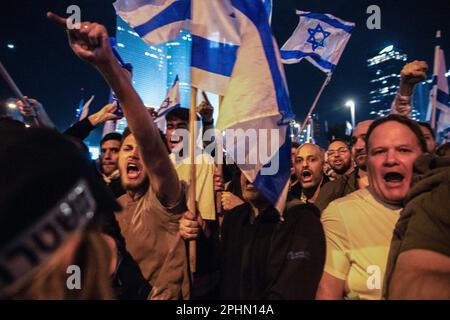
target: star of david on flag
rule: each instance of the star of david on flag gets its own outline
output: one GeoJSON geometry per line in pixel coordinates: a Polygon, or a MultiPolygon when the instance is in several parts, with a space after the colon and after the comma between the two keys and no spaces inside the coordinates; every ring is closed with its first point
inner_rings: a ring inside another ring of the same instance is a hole
{"type": "Polygon", "coordinates": [[[304,57],[306,59],[325,73],[333,73],[355,26],[354,23],[342,20],[329,14],[314,13],[310,12],[296,11],[300,22],[291,36],[281,49],[281,54],[282,62],[286,64],[299,63],[304,57]]]}

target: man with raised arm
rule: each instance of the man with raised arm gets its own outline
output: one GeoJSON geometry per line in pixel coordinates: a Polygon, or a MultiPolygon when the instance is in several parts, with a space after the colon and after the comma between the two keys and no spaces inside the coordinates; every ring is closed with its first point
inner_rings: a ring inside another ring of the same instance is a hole
{"type": "MultiPolygon", "coordinates": [[[[134,89],[124,70],[117,61],[112,51],[108,38],[108,34],[104,26],[96,23],[82,22],[79,29],[67,30],[70,46],[77,56],[93,65],[103,76],[117,96],[127,120],[129,128],[124,134],[119,155],[119,167],[121,178],[126,194],[118,199],[124,209],[117,216],[128,250],[139,265],[144,276],[152,287],[149,299],[189,299],[189,280],[185,247],[178,231],[178,222],[186,208],[184,187],[179,180],[157,128],[139,96],[134,89]]],[[[66,20],[52,13],[47,13],[49,19],[66,28],[66,20]]]]}

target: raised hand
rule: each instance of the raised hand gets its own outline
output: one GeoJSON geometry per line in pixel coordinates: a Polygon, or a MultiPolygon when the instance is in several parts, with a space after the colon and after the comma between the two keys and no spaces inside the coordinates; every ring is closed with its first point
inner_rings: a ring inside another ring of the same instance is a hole
{"type": "Polygon", "coordinates": [[[68,37],[70,46],[76,55],[82,59],[96,65],[107,63],[114,57],[110,45],[107,30],[102,24],[87,22],[82,22],[79,29],[67,29],[67,19],[59,16],[51,12],[47,12],[47,16],[49,19],[67,30],[68,37]]]}
{"type": "Polygon", "coordinates": [[[401,71],[401,76],[400,87],[399,94],[405,96],[411,96],[415,85],[420,82],[426,80],[427,76],[428,66],[425,61],[420,61],[416,60],[412,62],[405,65],[401,71]]]}
{"type": "Polygon", "coordinates": [[[39,101],[29,98],[26,96],[24,96],[24,101],[27,103],[25,103],[21,100],[17,100],[17,105],[22,115],[28,117],[35,117],[37,113],[36,109],[43,108],[42,105],[39,101]]]}
{"type": "Polygon", "coordinates": [[[105,122],[109,120],[117,120],[122,118],[122,116],[120,116],[114,113],[115,112],[117,108],[117,104],[113,103],[104,106],[102,109],[88,117],[89,120],[93,126],[95,126],[105,122]]]}

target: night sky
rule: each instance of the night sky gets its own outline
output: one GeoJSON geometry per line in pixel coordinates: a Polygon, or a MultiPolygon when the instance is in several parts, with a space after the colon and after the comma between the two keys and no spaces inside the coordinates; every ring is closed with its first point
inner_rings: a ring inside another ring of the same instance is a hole
{"type": "MultiPolygon", "coordinates": [[[[443,45],[447,58],[447,67],[450,68],[450,11],[450,0],[413,1],[403,0],[368,1],[362,0],[274,0],[272,27],[280,47],[285,43],[299,22],[294,9],[332,14],[344,20],[355,22],[356,27],[330,83],[326,89],[318,105],[318,112],[321,120],[327,119],[330,124],[350,120],[350,111],[343,105],[349,97],[356,101],[356,121],[365,119],[369,112],[367,101],[369,79],[366,64],[366,59],[388,45],[392,44],[404,50],[408,55],[408,60],[422,59],[427,61],[432,69],[434,46],[434,37],[436,30],[440,29],[443,34],[443,45]],[[381,9],[381,30],[368,30],[365,22],[369,16],[366,12],[368,5],[378,5],[381,9]]],[[[64,32],[47,20],[45,14],[49,9],[63,15],[70,4],[78,4],[82,10],[82,20],[96,21],[105,24],[110,32],[115,30],[115,13],[110,1],[94,0],[77,1],[53,0],[16,0],[2,3],[0,26],[0,59],[25,95],[37,98],[42,102],[59,130],[63,130],[74,121],[74,110],[80,99],[80,88],[84,88],[86,99],[92,94],[97,95],[90,111],[95,111],[107,102],[109,90],[101,77],[92,67],[76,58],[68,46],[64,32]],[[7,43],[13,43],[16,47],[12,50],[7,48],[7,43]]],[[[285,67],[292,104],[299,121],[303,119],[324,79],[324,74],[306,61],[285,67]]],[[[13,95],[0,78],[0,99],[5,99],[13,95]]],[[[92,136],[94,141],[99,138],[100,129],[92,136]]]]}

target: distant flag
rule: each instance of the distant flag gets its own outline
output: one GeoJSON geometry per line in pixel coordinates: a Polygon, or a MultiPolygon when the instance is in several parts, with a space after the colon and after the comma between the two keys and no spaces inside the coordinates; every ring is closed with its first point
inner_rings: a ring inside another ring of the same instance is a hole
{"type": "Polygon", "coordinates": [[[114,4],[117,14],[133,28],[140,37],[150,44],[158,44],[176,39],[184,25],[186,20],[190,18],[190,10],[191,0],[117,0],[114,4]]]}
{"type": "Polygon", "coordinates": [[[77,121],[80,121],[87,117],[89,113],[89,108],[95,96],[93,94],[88,101],[84,102],[84,99],[81,99],[79,105],[77,109],[77,121]]]}
{"type": "Polygon", "coordinates": [[[448,81],[445,75],[446,73],[446,67],[444,51],[439,44],[442,32],[438,31],[436,36],[438,44],[435,48],[433,80],[433,86],[430,93],[431,109],[431,124],[438,138],[446,129],[450,127],[450,109],[449,88],[448,81]]]}
{"type": "Polygon", "coordinates": [[[160,107],[157,111],[157,117],[154,122],[155,122],[161,131],[165,131],[165,118],[166,114],[175,108],[180,107],[180,100],[179,79],[177,75],[171,87],[168,91],[166,96],[160,107]]]}
{"type": "Polygon", "coordinates": [[[351,136],[352,134],[353,129],[352,125],[349,121],[346,121],[345,125],[346,123],[345,135],[347,136],[351,136]]]}
{"type": "Polygon", "coordinates": [[[299,24],[291,36],[281,49],[282,62],[288,64],[297,63],[305,58],[325,73],[333,73],[355,26],[354,23],[345,21],[328,14],[297,11],[299,18],[299,24]]]}
{"type": "MultiPolygon", "coordinates": [[[[269,151],[266,159],[258,158],[255,164],[236,162],[246,176],[271,203],[281,212],[284,208],[287,193],[290,174],[290,159],[291,141],[289,137],[289,123],[294,117],[291,108],[284,73],[279,54],[279,50],[272,36],[270,25],[266,17],[264,4],[258,1],[250,0],[231,0],[237,22],[240,44],[237,54],[237,59],[222,103],[217,126],[218,130],[231,129],[242,129],[241,133],[255,131],[259,143],[249,144],[244,141],[226,146],[228,155],[237,155],[245,149],[245,159],[250,159],[254,152],[261,154],[262,149],[269,151]],[[276,167],[275,173],[267,174],[271,167],[276,167]],[[271,129],[279,134],[274,137],[270,136],[271,129]],[[264,138],[264,133],[262,129],[266,129],[268,134],[264,138]]],[[[225,139],[230,140],[226,133],[225,139]]]]}

